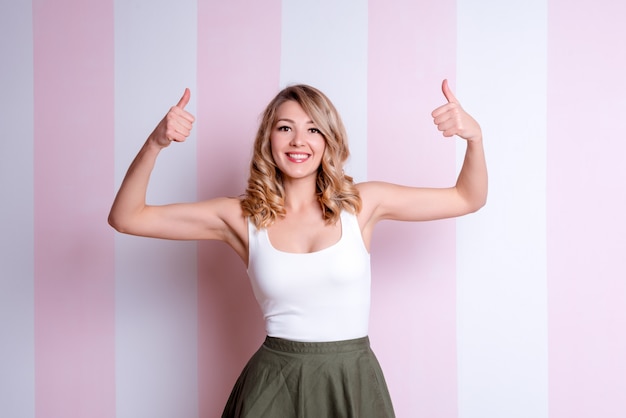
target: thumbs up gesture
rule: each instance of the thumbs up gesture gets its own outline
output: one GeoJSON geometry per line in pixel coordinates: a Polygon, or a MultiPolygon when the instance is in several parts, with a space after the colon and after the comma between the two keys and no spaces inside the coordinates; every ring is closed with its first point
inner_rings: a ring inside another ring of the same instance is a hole
{"type": "Polygon", "coordinates": [[[447,80],[444,80],[442,86],[443,93],[448,103],[434,110],[432,114],[434,122],[445,137],[450,137],[456,135],[468,141],[478,140],[482,140],[482,133],[479,124],[466,112],[462,108],[458,100],[454,95],[449,86],[447,80]]]}
{"type": "Polygon", "coordinates": [[[184,142],[191,132],[192,125],[195,120],[194,116],[184,109],[189,102],[191,94],[187,87],[178,103],[170,109],[154,130],[150,137],[159,147],[167,147],[173,141],[180,142],[184,142]]]}

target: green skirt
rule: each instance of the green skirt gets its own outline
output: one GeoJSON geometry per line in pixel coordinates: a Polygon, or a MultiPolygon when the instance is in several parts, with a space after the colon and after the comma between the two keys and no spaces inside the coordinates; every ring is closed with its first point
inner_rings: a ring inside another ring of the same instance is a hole
{"type": "Polygon", "coordinates": [[[369,337],[335,342],[296,342],[267,336],[264,343],[247,364],[235,384],[221,418],[395,418],[391,401],[381,368],[370,347],[369,337]]]}

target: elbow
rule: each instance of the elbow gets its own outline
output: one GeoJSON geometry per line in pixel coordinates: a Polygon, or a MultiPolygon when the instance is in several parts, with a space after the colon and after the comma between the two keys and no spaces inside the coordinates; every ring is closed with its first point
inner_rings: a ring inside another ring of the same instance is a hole
{"type": "Polygon", "coordinates": [[[459,192],[459,198],[458,215],[461,216],[474,213],[478,211],[486,205],[487,201],[487,194],[486,190],[473,193],[464,194],[459,192]]]}
{"type": "Polygon", "coordinates": [[[131,235],[142,235],[142,218],[140,214],[130,213],[128,211],[112,209],[108,216],[107,221],[110,226],[118,232],[121,233],[131,235]]]}
{"type": "Polygon", "coordinates": [[[111,214],[110,213],[107,219],[108,224],[114,229],[119,232],[121,232],[120,229],[119,223],[116,221],[115,217],[111,214]]]}
{"type": "Polygon", "coordinates": [[[127,228],[125,227],[123,222],[121,222],[119,218],[115,216],[113,212],[110,212],[108,216],[107,221],[110,226],[118,232],[123,233],[127,233],[127,228]]]}
{"type": "Polygon", "coordinates": [[[478,211],[486,205],[487,201],[487,196],[485,193],[485,195],[478,199],[472,202],[468,205],[468,213],[474,213],[478,211]]]}
{"type": "Polygon", "coordinates": [[[480,195],[469,196],[464,199],[462,204],[459,208],[459,216],[463,216],[477,212],[486,205],[487,199],[487,195],[486,194],[480,195]]]}
{"type": "Polygon", "coordinates": [[[463,214],[475,213],[485,206],[487,202],[488,192],[488,185],[485,177],[484,181],[477,181],[469,183],[469,185],[463,182],[456,185],[456,191],[460,200],[462,201],[461,205],[463,214]]]}

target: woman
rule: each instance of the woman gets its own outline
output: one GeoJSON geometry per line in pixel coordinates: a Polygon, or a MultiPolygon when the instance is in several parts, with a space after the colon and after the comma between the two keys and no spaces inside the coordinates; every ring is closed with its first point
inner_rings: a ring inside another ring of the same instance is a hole
{"type": "Polygon", "coordinates": [[[368,325],[370,294],[369,247],[375,225],[382,220],[423,221],[460,216],[477,210],[485,204],[487,192],[487,174],[480,126],[462,109],[445,80],[441,88],[448,102],[432,112],[434,122],[447,138],[456,134],[467,141],[465,160],[455,185],[448,188],[417,188],[379,182],[353,183],[353,179],[342,171],[349,154],[345,130],[336,109],[323,93],[307,85],[291,86],[281,91],[267,106],[257,133],[246,194],[240,198],[218,198],[200,202],[155,206],[146,205],[145,200],[150,174],[159,152],[173,141],[182,143],[189,135],[195,118],[184,109],[191,97],[187,88],[179,103],[171,109],[151,134],[130,167],[111,209],[108,222],[119,232],[158,238],[194,240],[208,239],[224,241],[239,255],[247,267],[254,293],[265,316],[267,339],[240,374],[222,417],[377,417],[394,417],[393,410],[382,372],[369,346],[368,325]]]}

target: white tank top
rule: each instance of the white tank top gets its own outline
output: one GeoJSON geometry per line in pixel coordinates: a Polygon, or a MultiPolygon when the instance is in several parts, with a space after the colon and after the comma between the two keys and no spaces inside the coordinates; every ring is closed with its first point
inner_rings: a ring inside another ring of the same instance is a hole
{"type": "Polygon", "coordinates": [[[249,250],[248,273],[254,293],[264,315],[267,335],[296,341],[313,342],[338,341],[363,337],[368,334],[371,277],[370,256],[364,244],[356,216],[343,210],[340,217],[342,231],[340,240],[330,247],[311,253],[290,253],[277,250],[271,245],[266,228],[258,229],[248,220],[249,250]]]}

